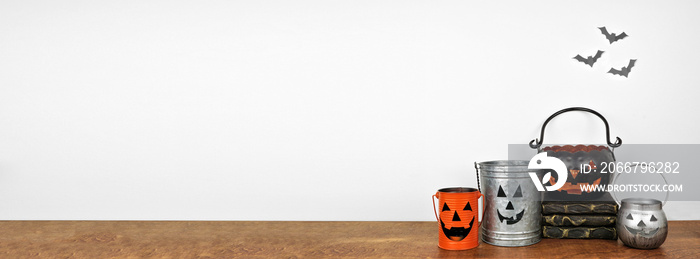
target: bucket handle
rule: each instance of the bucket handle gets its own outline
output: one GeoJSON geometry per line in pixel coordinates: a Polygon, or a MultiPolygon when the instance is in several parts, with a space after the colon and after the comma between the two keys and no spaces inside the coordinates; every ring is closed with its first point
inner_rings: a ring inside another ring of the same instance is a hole
{"type": "Polygon", "coordinates": [[[559,111],[550,116],[544,123],[541,129],[540,138],[530,141],[529,146],[534,149],[537,149],[543,144],[545,128],[549,121],[555,117],[561,114],[572,111],[583,111],[591,113],[599,117],[603,121],[605,125],[606,131],[607,144],[611,147],[615,148],[622,145],[622,140],[617,136],[615,143],[611,142],[610,137],[609,125],[606,119],[599,113],[591,109],[582,107],[570,107],[572,108],[567,108],[559,111]]]}
{"type": "MultiPolygon", "coordinates": [[[[618,199],[614,190],[610,192],[612,193],[613,198],[618,205],[619,206],[621,206],[621,200],[618,199]]],[[[667,190],[666,194],[665,199],[662,204],[662,207],[664,207],[668,200],[670,194],[670,190],[667,190]]],[[[621,178],[622,173],[616,173],[621,175],[618,175],[613,178],[613,182],[612,185],[616,185],[615,184],[620,176],[621,178]]],[[[668,182],[663,173],[658,174],[663,178],[665,184],[668,186],[668,182]]],[[[635,163],[631,166],[627,166],[630,167],[642,166],[641,165],[640,163],[635,163]]],[[[645,166],[653,168],[655,167],[648,165],[645,164],[645,166]]]]}
{"type": "Polygon", "coordinates": [[[478,163],[476,162],[474,162],[474,166],[476,171],[477,183],[479,192],[481,193],[480,183],[479,170],[478,163]]]}
{"type": "MultiPolygon", "coordinates": [[[[437,210],[435,204],[435,199],[438,199],[439,201],[439,191],[432,195],[431,199],[433,204],[434,209],[434,213],[437,221],[439,224],[439,218],[437,214],[437,210]]],[[[479,196],[477,198],[477,202],[480,198],[484,197],[482,193],[480,191],[478,192],[479,196]]],[[[482,216],[482,220],[478,222],[478,227],[480,227],[483,220],[483,215],[482,216]]],[[[479,215],[478,212],[478,203],[477,206],[477,216],[479,215]]],[[[484,207],[483,205],[483,201],[482,203],[482,207],[484,207]]],[[[483,214],[483,210],[482,213],[483,214]]],[[[476,219],[478,220],[478,218],[476,219]]]]}
{"type": "MultiPolygon", "coordinates": [[[[475,170],[476,168],[477,184],[479,194],[479,198],[477,198],[477,200],[482,197],[484,197],[484,196],[481,191],[480,185],[479,170],[478,163],[476,162],[474,162],[475,170]]],[[[482,199],[482,207],[484,211],[484,212],[481,213],[484,214],[485,210],[485,205],[484,207],[485,199],[486,198],[482,199]]],[[[483,216],[485,215],[482,215],[482,221],[479,221],[479,226],[480,226],[483,220],[483,216]]]]}

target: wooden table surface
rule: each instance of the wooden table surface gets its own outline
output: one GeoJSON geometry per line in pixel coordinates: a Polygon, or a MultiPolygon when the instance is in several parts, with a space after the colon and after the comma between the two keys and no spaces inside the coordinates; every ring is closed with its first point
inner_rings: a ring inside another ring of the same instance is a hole
{"type": "Polygon", "coordinates": [[[670,221],[668,239],[660,248],[653,250],[639,250],[624,246],[620,241],[598,240],[544,239],[536,245],[512,248],[494,246],[482,243],[477,248],[463,251],[447,251],[437,247],[438,224],[434,222],[299,222],[249,221],[0,221],[0,258],[235,258],[317,258],[334,257],[357,258],[457,258],[484,257],[495,258],[518,257],[557,257],[598,258],[639,257],[700,258],[700,221],[670,221]]]}

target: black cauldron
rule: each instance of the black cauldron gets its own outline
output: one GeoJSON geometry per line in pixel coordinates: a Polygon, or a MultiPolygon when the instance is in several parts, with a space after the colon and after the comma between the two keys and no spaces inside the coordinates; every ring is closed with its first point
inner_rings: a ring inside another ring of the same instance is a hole
{"type": "MultiPolygon", "coordinates": [[[[573,107],[558,111],[549,117],[542,126],[540,138],[533,140],[529,143],[530,147],[539,151],[537,153],[546,152],[547,156],[559,158],[567,167],[567,178],[564,186],[555,191],[550,191],[545,193],[544,200],[585,201],[597,199],[608,193],[605,191],[592,191],[592,189],[598,186],[603,187],[609,185],[612,179],[612,176],[609,169],[603,170],[616,161],[613,151],[615,147],[619,147],[623,143],[618,136],[615,143],[610,142],[609,125],[606,119],[599,113],[591,109],[580,107],[573,107]],[[608,146],[592,145],[576,145],[550,146],[541,148],[544,137],[545,128],[551,119],[561,114],[570,111],[583,111],[591,113],[598,116],[605,123],[608,146]]],[[[558,180],[558,177],[549,179],[552,186],[558,180]]]]}

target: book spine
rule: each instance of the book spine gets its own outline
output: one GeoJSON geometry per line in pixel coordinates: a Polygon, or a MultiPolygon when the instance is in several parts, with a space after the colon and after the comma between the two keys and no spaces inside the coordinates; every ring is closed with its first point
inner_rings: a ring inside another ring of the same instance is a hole
{"type": "Polygon", "coordinates": [[[618,209],[618,205],[613,203],[600,203],[596,204],[590,203],[562,203],[551,202],[547,203],[542,203],[542,213],[546,215],[551,214],[609,214],[613,215],[617,214],[618,209]]]}
{"type": "Polygon", "coordinates": [[[553,215],[543,215],[542,220],[542,225],[555,226],[573,227],[578,226],[591,226],[595,227],[608,226],[614,226],[616,223],[617,216],[613,215],[589,215],[583,214],[579,215],[575,214],[568,215],[560,214],[553,215]]]}
{"type": "Polygon", "coordinates": [[[565,227],[547,226],[543,226],[543,237],[548,238],[554,238],[577,239],[603,239],[616,240],[617,236],[616,227],[565,227]]]}

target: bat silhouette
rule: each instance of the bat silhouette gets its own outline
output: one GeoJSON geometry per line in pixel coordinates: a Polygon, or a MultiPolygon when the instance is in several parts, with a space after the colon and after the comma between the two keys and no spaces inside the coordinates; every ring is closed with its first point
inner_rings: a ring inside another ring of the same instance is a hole
{"type": "Polygon", "coordinates": [[[588,56],[587,58],[583,58],[581,55],[577,55],[572,59],[575,59],[580,62],[582,62],[592,67],[595,62],[601,57],[604,52],[605,51],[598,50],[595,56],[588,56]]]}
{"type": "Polygon", "coordinates": [[[628,75],[632,68],[635,64],[637,60],[635,59],[631,59],[626,67],[623,67],[619,70],[612,68],[607,72],[610,73],[614,75],[618,75],[626,77],[628,77],[628,75]]]}
{"type": "Polygon", "coordinates": [[[599,27],[599,28],[604,36],[607,38],[610,43],[611,44],[619,40],[623,39],[628,36],[625,32],[620,33],[622,34],[617,35],[614,33],[609,33],[605,27],[599,27]]]}

